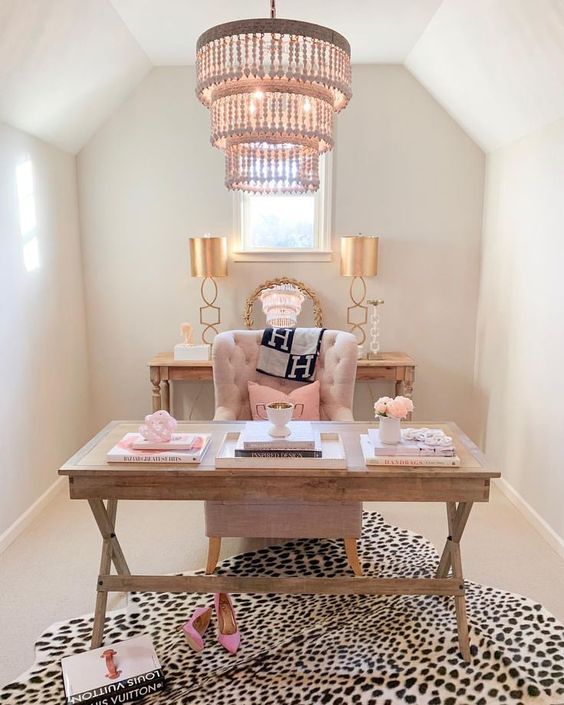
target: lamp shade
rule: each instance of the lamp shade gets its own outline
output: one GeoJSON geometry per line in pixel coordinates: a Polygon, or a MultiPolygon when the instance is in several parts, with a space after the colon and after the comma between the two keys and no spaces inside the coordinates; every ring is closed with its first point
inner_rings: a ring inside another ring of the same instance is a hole
{"type": "Polygon", "coordinates": [[[189,238],[189,244],[191,263],[191,275],[195,277],[222,277],[227,276],[227,239],[223,237],[204,236],[200,237],[189,238]]]}
{"type": "Polygon", "coordinates": [[[376,236],[369,236],[360,235],[356,236],[345,236],[341,237],[341,276],[359,276],[368,277],[377,275],[378,257],[378,244],[379,238],[376,236]]]}

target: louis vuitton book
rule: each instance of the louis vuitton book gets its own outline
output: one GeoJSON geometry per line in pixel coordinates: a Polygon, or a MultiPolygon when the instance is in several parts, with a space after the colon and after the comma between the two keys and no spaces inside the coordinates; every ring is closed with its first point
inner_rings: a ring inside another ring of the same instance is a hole
{"type": "Polygon", "coordinates": [[[137,700],[147,695],[161,692],[165,686],[164,676],[150,637],[146,634],[71,656],[65,657],[61,660],[62,671],[67,705],[116,705],[137,700]]]}

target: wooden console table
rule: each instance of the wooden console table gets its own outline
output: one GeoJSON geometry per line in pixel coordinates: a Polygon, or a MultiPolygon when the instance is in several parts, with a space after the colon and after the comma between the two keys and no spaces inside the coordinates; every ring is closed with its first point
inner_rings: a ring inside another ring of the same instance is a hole
{"type": "Polygon", "coordinates": [[[245,422],[196,422],[179,424],[179,432],[211,432],[211,446],[200,465],[107,464],[105,453],[127,433],[137,430],[139,422],[112,422],[80,450],[59,470],[59,474],[68,476],[70,498],[87,500],[102,537],[102,553],[96,589],[97,593],[92,640],[92,648],[102,645],[108,592],[127,591],[181,592],[210,593],[223,591],[237,593],[432,595],[451,596],[454,600],[459,646],[464,661],[471,659],[460,548],[460,541],[474,502],[488,502],[491,479],[501,474],[489,469],[481,452],[454,424],[426,424],[442,429],[454,439],[462,467],[381,467],[364,465],[358,434],[367,432],[367,423],[313,422],[317,430],[339,432],[345,447],[348,468],[337,470],[311,469],[305,470],[277,468],[274,460],[260,469],[216,469],[214,460],[226,432],[242,430],[245,422]],[[419,578],[407,577],[390,578],[341,576],[332,578],[219,575],[132,575],[116,533],[115,523],[118,500],[248,500],[275,499],[301,501],[306,497],[318,501],[388,501],[445,503],[448,525],[446,542],[434,577],[419,578]],[[118,575],[110,574],[112,562],[118,575]]]}
{"type": "MultiPolygon", "coordinates": [[[[175,360],[172,352],[164,352],[156,355],[148,363],[152,388],[152,412],[162,409],[170,412],[170,383],[174,381],[213,381],[212,361],[185,361],[175,360]]],[[[356,377],[358,381],[387,380],[395,383],[395,393],[411,398],[413,389],[416,362],[408,355],[401,352],[379,353],[377,359],[370,360],[364,359],[358,361],[356,377]]]]}

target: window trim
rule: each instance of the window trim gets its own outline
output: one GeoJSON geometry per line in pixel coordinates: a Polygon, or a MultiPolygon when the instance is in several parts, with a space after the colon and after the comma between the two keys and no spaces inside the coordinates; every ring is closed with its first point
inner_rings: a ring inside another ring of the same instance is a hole
{"type": "Polygon", "coordinates": [[[266,262],[303,261],[323,261],[327,262],[332,260],[331,238],[333,153],[329,152],[320,158],[320,189],[315,195],[315,221],[317,247],[293,249],[287,248],[269,248],[261,249],[245,247],[244,238],[245,200],[249,196],[243,192],[235,192],[233,196],[233,211],[234,231],[236,247],[232,253],[232,261],[237,262],[266,262]]]}

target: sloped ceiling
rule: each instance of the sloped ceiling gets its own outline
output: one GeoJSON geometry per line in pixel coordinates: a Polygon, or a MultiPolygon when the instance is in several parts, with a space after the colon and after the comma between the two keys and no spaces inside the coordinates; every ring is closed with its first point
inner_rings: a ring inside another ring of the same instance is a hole
{"type": "Polygon", "coordinates": [[[151,68],[151,64],[108,0],[0,0],[0,120],[26,131],[71,152],[79,150],[132,89],[151,68]]]}
{"type": "MultiPolygon", "coordinates": [[[[332,0],[277,0],[278,15],[329,25],[344,34],[351,43],[354,63],[403,63],[485,150],[492,150],[564,116],[564,0],[332,0]]],[[[263,0],[0,0],[0,120],[43,138],[68,151],[77,152],[154,65],[193,64],[197,35],[212,25],[237,18],[268,15],[269,1],[263,0]]]]}
{"type": "MultiPolygon", "coordinates": [[[[302,20],[329,26],[347,37],[351,44],[353,63],[402,63],[441,4],[441,0],[276,0],[277,16],[302,20]]],[[[212,25],[248,17],[269,17],[270,0],[111,0],[113,5],[140,45],[155,65],[193,64],[195,60],[195,47],[198,36],[212,25]]]]}
{"type": "Polygon", "coordinates": [[[485,150],[490,151],[521,137],[564,116],[564,0],[445,0],[407,58],[406,66],[485,150]]]}

